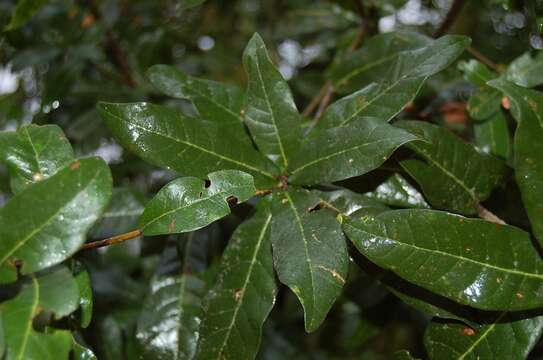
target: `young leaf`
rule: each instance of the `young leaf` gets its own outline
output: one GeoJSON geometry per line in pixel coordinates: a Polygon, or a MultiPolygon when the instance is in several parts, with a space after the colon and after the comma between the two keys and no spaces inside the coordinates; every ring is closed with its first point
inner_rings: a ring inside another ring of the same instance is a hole
{"type": "Polygon", "coordinates": [[[158,193],[147,205],[140,219],[140,226],[145,236],[177,233],[193,231],[203,227],[229,214],[230,210],[227,200],[232,197],[240,203],[246,201],[255,194],[256,189],[251,175],[235,170],[225,170],[209,174],[210,186],[206,188],[204,180],[192,177],[185,177],[174,180],[161,189],[158,193]]]}
{"type": "Polygon", "coordinates": [[[305,328],[307,332],[315,331],[323,321],[342,289],[348,272],[348,257],[345,239],[333,213],[326,209],[313,210],[321,200],[313,194],[302,190],[293,190],[286,192],[273,194],[271,239],[273,250],[274,264],[280,281],[289,287],[299,299],[304,309],[305,319],[305,328]]]}
{"type": "Polygon", "coordinates": [[[483,121],[487,119],[499,110],[501,97],[499,91],[488,86],[486,83],[491,80],[497,77],[498,75],[476,60],[472,60],[465,62],[460,62],[458,68],[464,72],[464,77],[474,85],[478,87],[468,100],[467,109],[472,119],[483,121]]]}
{"type": "Polygon", "coordinates": [[[292,157],[289,169],[290,176],[289,181],[295,184],[310,185],[325,182],[337,181],[364,174],[378,167],[401,145],[419,139],[415,135],[376,119],[369,119],[349,125],[313,132],[292,157]]]}
{"type": "Polygon", "coordinates": [[[0,310],[7,349],[6,360],[25,359],[68,359],[68,354],[72,346],[72,337],[69,331],[57,330],[47,334],[36,332],[33,327],[33,319],[43,310],[53,312],[55,319],[59,319],[71,313],[77,309],[79,296],[77,285],[70,272],[63,266],[45,275],[38,277],[32,275],[27,283],[23,284],[21,290],[16,297],[0,304],[0,310]]]}
{"type": "Polygon", "coordinates": [[[408,159],[400,162],[401,166],[420,184],[427,199],[433,206],[465,214],[475,214],[477,204],[486,199],[497,184],[501,182],[505,174],[506,168],[503,162],[498,159],[488,155],[479,153],[474,147],[466,143],[446,129],[422,121],[403,121],[398,123],[399,126],[415,134],[426,141],[413,142],[407,145],[411,149],[423,158],[426,162],[416,159],[408,159]]]}
{"type": "Polygon", "coordinates": [[[521,360],[526,359],[529,353],[538,341],[543,329],[543,316],[523,318],[507,313],[502,313],[496,316],[494,320],[484,324],[468,326],[457,322],[434,320],[427,327],[424,338],[425,347],[431,359],[484,359],[499,358],[515,360],[521,360]]]}
{"type": "Polygon", "coordinates": [[[382,183],[372,192],[367,193],[364,195],[375,199],[386,205],[397,207],[412,208],[429,208],[429,206],[417,189],[413,186],[399,174],[394,174],[388,178],[385,182],[382,183]]]}
{"type": "Polygon", "coordinates": [[[14,193],[19,193],[30,185],[49,177],[74,160],[74,154],[71,145],[60,128],[55,125],[46,125],[42,126],[32,125],[22,126],[17,132],[0,132],[0,160],[6,163],[10,172],[11,178],[11,188],[14,193]]]}
{"type": "Polygon", "coordinates": [[[51,177],[40,182],[13,197],[0,211],[0,263],[3,273],[15,273],[15,263],[19,263],[21,273],[26,274],[37,271],[61,262],[77,251],[84,242],[87,231],[103,212],[111,195],[112,180],[108,166],[100,158],[86,158],[74,162],[51,177]]]}
{"type": "MultiPolygon", "coordinates": [[[[458,36],[446,36],[430,43],[426,46],[417,49],[398,53],[396,57],[392,56],[393,62],[387,57],[376,61],[380,70],[383,64],[387,64],[383,72],[376,72],[381,77],[371,84],[365,83],[365,87],[344,98],[340,99],[329,107],[319,122],[319,128],[328,128],[345,125],[358,121],[378,120],[388,122],[410,102],[414,99],[425,80],[430,76],[442,70],[458,57],[469,44],[469,38],[458,36]]],[[[350,81],[351,77],[358,77],[360,71],[365,72],[372,64],[366,64],[341,78],[339,85],[350,81]]]]}
{"type": "Polygon", "coordinates": [[[474,125],[475,139],[478,147],[484,152],[498,157],[504,160],[508,160],[512,150],[511,145],[511,141],[506,119],[502,112],[497,112],[493,117],[481,124],[474,125]]]}
{"type": "Polygon", "coordinates": [[[512,113],[518,123],[514,138],[514,160],[515,176],[521,192],[523,201],[535,235],[539,242],[543,243],[543,144],[543,93],[523,88],[506,81],[497,80],[489,83],[504,92],[510,100],[512,108],[512,113]]]}
{"type": "Polygon", "coordinates": [[[270,238],[270,232],[272,215],[267,211],[258,210],[254,217],[240,225],[234,233],[223,255],[218,282],[210,291],[205,300],[204,313],[200,333],[200,337],[196,359],[216,359],[220,358],[243,359],[252,359],[256,357],[260,343],[262,326],[274,304],[277,288],[273,266],[270,238]]]}
{"type": "Polygon", "coordinates": [[[190,360],[194,358],[199,334],[198,330],[201,322],[201,298],[204,292],[204,282],[194,275],[184,274],[180,276],[167,276],[154,279],[151,284],[151,292],[145,302],[138,321],[136,336],[142,347],[142,359],[177,359],[190,360]]]}
{"type": "Polygon", "coordinates": [[[372,217],[357,219],[344,218],[343,229],[361,253],[378,265],[395,273],[406,280],[459,303],[485,310],[523,310],[542,306],[543,282],[543,264],[537,252],[532,246],[529,234],[512,226],[500,225],[476,219],[470,219],[444,212],[429,210],[394,210],[372,217]]]}
{"type": "Polygon", "coordinates": [[[254,176],[257,186],[266,188],[276,184],[275,176],[279,175],[279,171],[270,161],[253,149],[248,137],[241,137],[232,132],[227,126],[212,122],[188,118],[177,112],[161,106],[145,103],[121,104],[99,103],[98,109],[109,127],[119,142],[145,160],[154,165],[170,168],[183,174],[205,178],[209,172],[227,169],[235,169],[247,172],[254,176]]]}
{"type": "Polygon", "coordinates": [[[208,120],[230,125],[234,129],[241,131],[240,134],[244,134],[242,113],[244,97],[243,91],[238,86],[214,81],[195,78],[188,75],[173,66],[163,65],[155,65],[149,69],[147,73],[150,80],[153,85],[162,92],[172,97],[191,100],[195,106],[202,118],[208,120]]]}
{"type": "Polygon", "coordinates": [[[245,121],[250,130],[258,149],[284,169],[288,166],[290,156],[297,148],[301,137],[300,116],[298,112],[288,85],[270,59],[263,41],[259,34],[254,34],[244,51],[243,60],[244,66],[248,76],[248,87],[246,95],[245,112],[245,121]]]}

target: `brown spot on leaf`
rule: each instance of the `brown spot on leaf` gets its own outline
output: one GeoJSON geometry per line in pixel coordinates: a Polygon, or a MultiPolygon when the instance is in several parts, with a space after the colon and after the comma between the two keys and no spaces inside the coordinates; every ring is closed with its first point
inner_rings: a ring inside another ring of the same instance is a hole
{"type": "Polygon", "coordinates": [[[243,289],[239,289],[234,292],[234,299],[237,301],[239,301],[243,295],[243,289]]]}
{"type": "Polygon", "coordinates": [[[469,327],[464,327],[462,331],[463,335],[468,336],[474,336],[475,334],[475,330],[469,327]]]}
{"type": "Polygon", "coordinates": [[[335,269],[331,269],[321,265],[317,266],[317,267],[331,274],[333,278],[343,285],[346,281],[345,280],[335,269]]]}
{"type": "Polygon", "coordinates": [[[82,163],[78,160],[77,160],[73,162],[69,165],[69,167],[71,170],[75,170],[79,168],[81,164],[82,163]]]}
{"type": "Polygon", "coordinates": [[[86,14],[82,20],[81,24],[81,28],[86,29],[93,25],[95,21],[96,20],[94,15],[90,14],[86,14]]]}
{"type": "Polygon", "coordinates": [[[517,299],[521,300],[525,297],[524,296],[522,293],[518,292],[516,294],[517,299]]]}
{"type": "Polygon", "coordinates": [[[173,232],[175,228],[176,221],[176,217],[175,219],[174,217],[168,226],[168,231],[169,233],[173,233],[173,232]]]}
{"type": "Polygon", "coordinates": [[[509,98],[508,98],[504,96],[505,97],[502,97],[501,101],[501,105],[504,109],[509,110],[510,108],[510,102],[509,98]]]}
{"type": "Polygon", "coordinates": [[[528,100],[528,104],[530,107],[534,112],[538,112],[538,104],[534,101],[530,99],[528,100]]]}

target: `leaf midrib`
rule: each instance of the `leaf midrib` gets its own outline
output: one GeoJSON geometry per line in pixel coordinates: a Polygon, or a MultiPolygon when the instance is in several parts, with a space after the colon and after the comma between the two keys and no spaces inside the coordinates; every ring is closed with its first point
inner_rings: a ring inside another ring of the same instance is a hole
{"type": "MultiPolygon", "coordinates": [[[[195,144],[176,138],[167,135],[163,133],[152,131],[134,122],[130,122],[131,125],[145,132],[153,134],[173,141],[187,146],[192,147],[201,151],[207,153],[224,160],[246,168],[252,171],[259,173],[264,176],[275,180],[275,178],[272,174],[260,169],[254,167],[245,163],[230,158],[222,155],[215,152],[199,146],[195,144]]],[[[109,114],[119,120],[124,122],[125,119],[109,111],[108,112],[109,114]]]]}
{"type": "Polygon", "coordinates": [[[352,225],[346,224],[351,227],[357,231],[370,235],[374,238],[390,241],[403,246],[424,252],[443,256],[452,258],[457,260],[471,263],[486,268],[494,270],[505,273],[543,280],[543,274],[534,273],[530,273],[513,269],[506,268],[481,262],[476,260],[438,250],[423,248],[416,245],[389,238],[378,234],[375,234],[352,225]]]}
{"type": "Polygon", "coordinates": [[[27,322],[27,325],[24,332],[23,337],[23,341],[21,347],[21,351],[16,358],[19,360],[24,360],[23,357],[26,353],[26,345],[28,341],[32,327],[34,314],[38,306],[39,302],[40,292],[39,288],[39,284],[35,276],[33,274],[31,278],[32,280],[33,296],[33,300],[31,308],[30,317],[27,322]]]}
{"type": "Polygon", "coordinates": [[[50,224],[52,220],[56,218],[59,213],[64,210],[64,208],[90,186],[96,179],[101,172],[102,171],[97,171],[93,177],[88,181],[86,185],[82,188],[73,196],[68,200],[61,206],[48,218],[39,226],[35,230],[31,231],[28,235],[19,242],[9,251],[6,254],[1,260],[0,258],[0,264],[3,264],[6,260],[44,228],[50,224]]]}
{"type": "Polygon", "coordinates": [[[462,360],[476,348],[480,342],[488,336],[490,332],[492,332],[497,324],[506,314],[504,311],[501,315],[496,318],[496,319],[479,338],[475,341],[472,344],[458,359],[458,360],[462,360]]]}
{"type": "Polygon", "coordinates": [[[241,297],[237,303],[234,309],[231,321],[228,327],[222,344],[219,349],[218,354],[222,354],[224,348],[230,337],[230,334],[233,327],[239,311],[241,307],[246,296],[246,289],[250,279],[252,275],[252,270],[254,266],[257,261],[256,259],[260,250],[261,245],[267,230],[271,221],[272,216],[273,215],[269,214],[260,233],[253,253],[251,259],[243,285],[241,289],[241,297]]]}

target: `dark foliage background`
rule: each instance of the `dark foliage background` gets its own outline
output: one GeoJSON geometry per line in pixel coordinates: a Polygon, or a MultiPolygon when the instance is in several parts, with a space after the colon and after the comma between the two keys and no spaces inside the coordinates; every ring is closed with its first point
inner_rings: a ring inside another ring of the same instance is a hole
{"type": "MultiPolygon", "coordinates": [[[[448,0],[375,0],[371,1],[241,0],[176,1],[162,0],[47,1],[32,18],[20,27],[0,34],[0,130],[14,130],[25,124],[58,124],[65,132],[78,156],[97,155],[105,159],[112,169],[116,191],[107,217],[94,227],[90,239],[99,239],[133,229],[145,202],[177,174],[150,166],[120,147],[108,132],[96,109],[96,103],[101,100],[112,102],[150,101],[170,106],[189,114],[195,112],[190,102],[162,96],[146,79],[146,69],[155,64],[170,64],[198,77],[245,85],[246,79],[240,58],[246,43],[256,30],[263,36],[273,59],[293,90],[298,108],[303,110],[319,92],[326,80],[325,75],[337,55],[347,50],[363,22],[370,34],[409,29],[431,35],[444,32],[469,35],[473,40],[472,47],[501,67],[526,52],[534,53],[543,48],[541,33],[543,1],[468,0],[452,25],[442,28],[453,2],[448,0]]],[[[344,293],[318,331],[307,335],[304,331],[302,310],[293,294],[283,289],[265,326],[260,354],[261,359],[388,359],[396,350],[409,349],[414,356],[424,356],[422,337],[429,317],[410,308],[356,266],[366,260],[355,257],[344,293]]],[[[78,257],[90,271],[94,295],[94,311],[90,327],[78,330],[78,336],[95,351],[99,359],[137,359],[143,352],[137,340],[139,316],[147,310],[143,306],[153,275],[179,272],[187,235],[141,238],[119,245],[82,253],[78,257]]],[[[474,140],[474,123],[465,112],[466,103],[473,89],[458,68],[453,66],[428,80],[414,104],[401,117],[424,119],[450,128],[465,139],[474,140]]],[[[196,267],[215,268],[233,229],[252,211],[250,203],[235,207],[232,216],[192,235],[198,239],[196,267]]],[[[510,182],[507,188],[492,196],[485,205],[509,223],[529,229],[517,188],[510,182]]],[[[372,192],[389,174],[385,168],[344,182],[344,186],[361,193],[372,192]]],[[[0,164],[0,206],[10,198],[8,170],[0,164]]],[[[9,23],[16,1],[0,1],[0,29],[9,23]]],[[[543,355],[543,345],[537,345],[532,354],[533,359],[543,355]]],[[[396,170],[395,164],[390,160],[390,170],[396,170]]],[[[370,264],[363,264],[370,273],[370,264]]]]}

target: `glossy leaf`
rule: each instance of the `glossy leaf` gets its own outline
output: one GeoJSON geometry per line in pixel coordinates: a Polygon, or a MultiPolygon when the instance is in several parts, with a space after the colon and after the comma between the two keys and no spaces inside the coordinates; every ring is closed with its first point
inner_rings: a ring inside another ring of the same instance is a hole
{"type": "MultiPolygon", "coordinates": [[[[460,55],[469,42],[469,38],[458,36],[447,36],[431,43],[426,47],[404,52],[397,57],[391,57],[396,61],[392,62],[377,60],[379,70],[383,64],[387,64],[386,71],[379,73],[381,78],[348,96],[337,101],[329,107],[319,122],[319,128],[327,128],[349,124],[358,121],[379,120],[385,122],[389,121],[414,99],[425,80],[430,76],[445,68],[460,55]]],[[[344,81],[348,82],[351,76],[358,77],[357,69],[343,78],[339,84],[344,81]]],[[[361,67],[365,72],[370,64],[365,64],[361,67]]]]}
{"type": "Polygon", "coordinates": [[[275,269],[281,282],[289,287],[296,295],[304,308],[305,320],[305,328],[307,332],[315,331],[323,321],[334,302],[341,292],[347,275],[348,267],[348,257],[345,239],[337,222],[334,213],[327,209],[311,211],[321,202],[315,195],[303,190],[294,190],[281,193],[275,193],[273,197],[271,238],[275,269]]]}
{"type": "Polygon", "coordinates": [[[345,189],[329,191],[323,191],[313,190],[312,193],[316,195],[319,199],[326,206],[336,210],[339,214],[350,215],[356,213],[370,213],[375,214],[389,210],[389,208],[382,203],[368,196],[353,192],[345,189]]]}
{"type": "Polygon", "coordinates": [[[72,348],[73,360],[97,360],[97,358],[91,349],[88,348],[80,344],[74,339],[73,340],[72,348]]]}
{"type": "Polygon", "coordinates": [[[243,117],[242,113],[244,96],[242,89],[235,85],[192,77],[186,74],[182,71],[172,66],[164,65],[155,65],[148,70],[148,76],[152,84],[162,92],[172,97],[191,100],[200,114],[204,119],[230,125],[233,129],[244,130],[242,125],[243,121],[243,117]]]}
{"type": "Polygon", "coordinates": [[[467,326],[462,323],[434,320],[430,323],[425,332],[424,343],[430,358],[442,360],[453,359],[484,359],[499,358],[515,360],[526,359],[529,353],[538,341],[543,329],[543,316],[527,318],[519,318],[512,314],[502,313],[489,323],[473,326],[467,326]]]}
{"type": "Polygon", "coordinates": [[[501,112],[497,112],[494,116],[483,123],[475,125],[474,129],[475,133],[475,138],[477,146],[484,152],[495,156],[505,160],[509,159],[512,149],[511,141],[507,121],[503,114],[501,112]]]}
{"type": "Polygon", "coordinates": [[[483,87],[487,87],[487,82],[497,77],[497,74],[491,70],[483,64],[476,60],[472,59],[468,61],[463,61],[459,62],[458,67],[464,74],[464,77],[474,85],[480,88],[483,87]]]}
{"type": "Polygon", "coordinates": [[[394,174],[388,178],[385,182],[382,183],[372,192],[367,193],[364,195],[380,201],[382,203],[391,206],[409,208],[429,208],[429,206],[417,189],[413,186],[399,174],[394,174]]]}
{"type": "Polygon", "coordinates": [[[269,57],[264,42],[258,34],[254,34],[244,51],[243,58],[244,66],[248,76],[248,85],[244,110],[246,123],[259,150],[283,168],[287,168],[291,154],[296,150],[301,137],[300,118],[290,90],[288,85],[269,57]]]}
{"type": "Polygon", "coordinates": [[[45,275],[38,277],[32,276],[22,287],[16,297],[0,304],[0,311],[2,318],[7,349],[6,354],[6,360],[19,359],[31,360],[58,359],[67,359],[72,345],[72,337],[69,331],[63,330],[56,330],[46,334],[37,332],[33,327],[33,320],[41,311],[49,311],[54,313],[55,318],[59,319],[71,313],[77,309],[79,296],[76,282],[66,268],[61,267],[45,275]]]}
{"type": "Polygon", "coordinates": [[[143,359],[163,360],[176,359],[193,359],[195,355],[201,319],[201,299],[203,295],[204,285],[203,281],[197,277],[189,274],[184,274],[180,276],[169,276],[156,278],[151,285],[151,291],[144,305],[138,321],[137,337],[143,349],[142,355],[143,359]]]}
{"type": "Polygon", "coordinates": [[[216,359],[220,358],[243,359],[254,359],[259,349],[261,338],[262,326],[274,304],[277,291],[270,240],[270,234],[272,215],[267,211],[258,210],[254,217],[240,225],[234,233],[222,257],[218,282],[210,291],[205,299],[204,312],[200,333],[200,339],[196,359],[216,359]]]}
{"type": "Polygon", "coordinates": [[[260,187],[267,187],[277,184],[274,176],[278,175],[278,170],[270,161],[253,149],[249,138],[242,138],[232,132],[227,126],[208,121],[188,118],[179,113],[164,107],[146,103],[120,104],[100,103],[98,107],[102,116],[119,142],[145,160],[152,164],[175,170],[184,174],[204,178],[211,172],[226,169],[234,169],[247,172],[255,177],[255,183],[260,187]]]}
{"type": "Polygon", "coordinates": [[[46,125],[42,126],[32,125],[22,126],[17,132],[0,132],[0,161],[7,163],[11,178],[11,188],[14,193],[19,193],[31,184],[38,182],[53,175],[59,170],[74,160],[74,154],[71,145],[60,128],[55,125],[46,125]]]}
{"type": "Polygon", "coordinates": [[[521,192],[524,206],[527,212],[535,235],[539,242],[543,243],[543,144],[543,118],[542,114],[543,104],[543,93],[526,89],[505,81],[495,81],[490,84],[496,87],[505,93],[509,99],[512,107],[512,113],[518,123],[514,138],[514,164],[516,180],[521,192]]]}
{"type": "Polygon", "coordinates": [[[125,187],[113,188],[111,200],[107,208],[93,228],[91,232],[93,238],[104,238],[131,231],[137,227],[139,218],[143,212],[145,205],[145,201],[144,197],[135,191],[125,187]]]}
{"type": "Polygon", "coordinates": [[[400,162],[401,166],[419,183],[428,201],[435,207],[465,214],[475,214],[477,204],[486,199],[497,184],[501,182],[506,170],[504,163],[498,159],[488,155],[479,153],[472,145],[466,143],[446,129],[422,121],[406,121],[398,123],[399,126],[415,134],[426,141],[413,142],[407,145],[411,149],[417,153],[424,161],[416,159],[408,159],[400,162]]]}
{"type": "Polygon", "coordinates": [[[520,86],[531,88],[543,84],[543,52],[539,51],[538,50],[537,55],[533,56],[528,52],[522,55],[516,59],[509,65],[505,74],[505,79],[506,79],[520,86]]]}
{"type": "Polygon", "coordinates": [[[353,92],[374,82],[379,83],[383,78],[383,74],[387,74],[392,65],[402,56],[404,51],[409,51],[421,48],[430,44],[432,40],[428,37],[418,33],[405,31],[407,32],[394,32],[377,35],[368,39],[360,49],[349,54],[344,60],[339,62],[333,66],[329,74],[336,90],[342,93],[353,92]]]}
{"type": "Polygon", "coordinates": [[[0,264],[5,272],[15,273],[14,262],[21,262],[20,272],[25,274],[37,271],[61,262],[77,251],[84,242],[88,230],[99,217],[105,208],[111,194],[112,181],[109,169],[102,159],[95,158],[86,158],[72,163],[51,177],[38,183],[13,197],[0,211],[0,264]]]}
{"type": "Polygon", "coordinates": [[[367,119],[366,121],[355,123],[351,125],[313,132],[307,140],[293,156],[291,162],[289,170],[290,175],[289,181],[295,184],[312,184],[336,181],[364,174],[379,167],[399,146],[408,142],[419,139],[414,135],[381,121],[373,119],[367,119]]]}
{"type": "Polygon", "coordinates": [[[470,219],[444,212],[429,210],[394,210],[372,217],[368,217],[357,220],[344,218],[343,228],[347,235],[354,243],[359,251],[379,266],[392,271],[406,280],[459,303],[486,310],[521,310],[539,307],[543,304],[543,263],[532,245],[529,234],[512,226],[501,225],[476,219],[470,219]]]}
{"type": "Polygon", "coordinates": [[[210,183],[208,188],[203,180],[192,177],[185,177],[177,179],[167,184],[147,205],[140,220],[140,226],[145,236],[177,233],[193,231],[203,227],[229,214],[230,210],[227,199],[234,198],[240,203],[245,201],[252,197],[256,191],[252,176],[237,170],[225,170],[212,173],[208,175],[210,183]]]}
{"type": "Polygon", "coordinates": [[[19,0],[12,15],[11,19],[8,25],[4,29],[4,31],[10,31],[16,29],[20,27],[25,23],[42,7],[50,1],[48,0],[19,0]]]}
{"type": "Polygon", "coordinates": [[[196,353],[202,315],[202,299],[206,291],[205,274],[207,264],[205,259],[215,232],[207,228],[198,231],[185,234],[170,242],[169,246],[165,248],[156,275],[151,281],[149,292],[138,319],[136,335],[142,354],[142,358],[151,360],[162,359],[193,359],[196,353]],[[175,252],[175,259],[170,259],[171,249],[175,252]]]}
{"type": "Polygon", "coordinates": [[[81,313],[81,327],[84,328],[88,327],[92,319],[93,309],[93,296],[91,280],[89,274],[82,263],[74,261],[72,268],[78,288],[79,292],[79,305],[81,313]]]}
{"type": "Polygon", "coordinates": [[[500,92],[488,87],[484,87],[472,95],[469,100],[466,108],[468,111],[471,118],[481,121],[486,119],[490,117],[496,113],[500,110],[500,106],[501,96],[500,92]]]}

